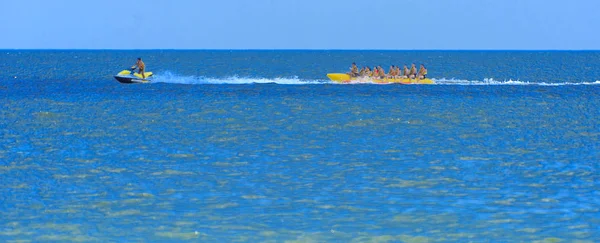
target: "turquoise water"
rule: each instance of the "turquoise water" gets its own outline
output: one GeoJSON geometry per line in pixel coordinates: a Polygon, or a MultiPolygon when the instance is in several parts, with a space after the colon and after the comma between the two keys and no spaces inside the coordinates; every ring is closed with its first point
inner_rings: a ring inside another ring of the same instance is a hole
{"type": "Polygon", "coordinates": [[[390,51],[25,51],[5,50],[0,53],[0,235],[0,241],[89,241],[112,242],[150,241],[237,242],[536,242],[596,242],[600,237],[600,151],[600,70],[600,52],[522,52],[390,51]],[[353,60],[360,65],[388,65],[403,62],[427,63],[430,75],[439,85],[343,85],[327,82],[325,73],[345,71],[353,60]],[[153,84],[126,85],[116,82],[111,76],[133,64],[136,56],[144,57],[149,70],[157,73],[153,84]]]}

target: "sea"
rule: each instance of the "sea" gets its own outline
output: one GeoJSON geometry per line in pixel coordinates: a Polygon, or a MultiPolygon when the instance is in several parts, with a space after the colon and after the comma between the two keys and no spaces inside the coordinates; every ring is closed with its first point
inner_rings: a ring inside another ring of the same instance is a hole
{"type": "Polygon", "coordinates": [[[272,50],[0,50],[0,242],[479,242],[600,242],[600,51],[272,50]],[[325,74],[347,72],[353,61],[360,67],[424,64],[434,85],[370,84],[340,84],[329,81],[325,74]],[[154,75],[151,84],[120,84],[112,76],[132,66],[140,56],[154,75]]]}

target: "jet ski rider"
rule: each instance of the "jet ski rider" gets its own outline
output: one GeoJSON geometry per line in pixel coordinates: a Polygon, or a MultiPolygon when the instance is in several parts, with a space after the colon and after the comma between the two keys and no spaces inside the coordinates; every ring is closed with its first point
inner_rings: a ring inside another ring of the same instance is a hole
{"type": "Polygon", "coordinates": [[[142,76],[144,80],[145,78],[145,65],[141,58],[137,58],[136,64],[130,68],[134,71],[137,67],[139,70],[139,72],[142,76]]]}

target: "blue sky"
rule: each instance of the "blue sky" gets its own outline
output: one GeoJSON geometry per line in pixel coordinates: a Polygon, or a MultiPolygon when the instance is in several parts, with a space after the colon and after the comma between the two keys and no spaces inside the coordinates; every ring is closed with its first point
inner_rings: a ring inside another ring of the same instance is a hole
{"type": "Polygon", "coordinates": [[[371,0],[367,1],[347,0],[150,0],[143,1],[137,0],[0,0],[0,49],[48,49],[397,49],[404,50],[421,49],[466,50],[470,49],[581,50],[600,50],[600,0],[371,0]]]}

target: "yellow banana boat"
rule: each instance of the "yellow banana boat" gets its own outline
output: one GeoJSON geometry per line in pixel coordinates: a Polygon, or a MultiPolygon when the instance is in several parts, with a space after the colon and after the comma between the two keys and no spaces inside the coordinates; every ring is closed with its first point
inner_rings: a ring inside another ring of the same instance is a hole
{"type": "Polygon", "coordinates": [[[395,83],[400,84],[434,84],[433,80],[425,78],[426,79],[420,79],[398,78],[384,78],[362,77],[350,77],[350,75],[342,73],[330,73],[326,76],[334,82],[339,83],[359,83],[364,82],[382,84],[391,84],[395,83]]]}

